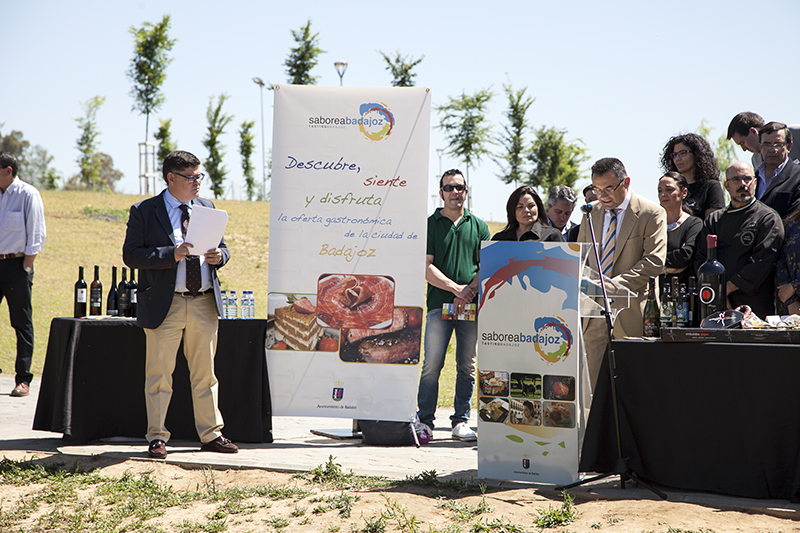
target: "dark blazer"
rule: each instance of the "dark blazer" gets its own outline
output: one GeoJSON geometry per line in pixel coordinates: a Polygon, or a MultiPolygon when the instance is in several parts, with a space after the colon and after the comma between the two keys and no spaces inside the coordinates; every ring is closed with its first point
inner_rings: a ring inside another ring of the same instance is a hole
{"type": "MultiPolygon", "coordinates": [[[[123,260],[129,267],[139,269],[137,300],[137,325],[144,328],[153,329],[158,328],[166,317],[172,302],[176,279],[178,262],[174,258],[175,243],[163,193],[131,206],[123,252],[123,260]]],[[[222,316],[222,304],[219,281],[216,270],[226,264],[231,254],[222,240],[219,245],[222,255],[221,263],[210,267],[211,275],[218,312],[222,316]]],[[[192,203],[207,207],[215,207],[211,201],[197,197],[192,203]]]]}
{"type": "MultiPolygon", "coordinates": [[[[786,164],[781,172],[771,180],[764,193],[760,198],[760,201],[775,210],[783,218],[795,210],[800,206],[800,165],[795,163],[790,159],[786,164]]],[[[759,189],[762,185],[758,182],[756,196],[759,197],[759,189]]]]}
{"type": "MultiPolygon", "coordinates": [[[[531,240],[535,241],[556,242],[564,242],[562,235],[558,230],[552,227],[543,225],[537,220],[531,229],[526,232],[520,237],[519,241],[526,241],[531,240]]],[[[516,228],[496,233],[492,238],[493,241],[516,241],[516,228]]]]}

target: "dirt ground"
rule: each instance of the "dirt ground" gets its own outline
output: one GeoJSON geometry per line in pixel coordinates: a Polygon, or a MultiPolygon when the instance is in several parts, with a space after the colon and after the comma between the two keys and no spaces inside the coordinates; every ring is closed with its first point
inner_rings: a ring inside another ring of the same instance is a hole
{"type": "MultiPolygon", "coordinates": [[[[270,500],[262,497],[249,498],[250,509],[246,512],[230,512],[220,526],[219,520],[213,527],[210,518],[219,508],[219,503],[193,502],[185,506],[169,507],[163,515],[151,518],[146,523],[151,531],[180,532],[206,531],[365,532],[396,531],[441,532],[533,532],[542,530],[534,525],[539,514],[536,510],[561,507],[562,497],[560,493],[527,489],[503,489],[488,487],[484,496],[478,494],[465,496],[439,489],[406,484],[396,487],[350,491],[349,495],[358,497],[348,517],[341,516],[335,509],[324,512],[314,512],[317,502],[342,493],[288,474],[251,469],[241,470],[217,470],[187,469],[160,461],[130,460],[119,462],[104,458],[82,458],[77,460],[82,468],[109,477],[147,473],[160,484],[171,485],[175,491],[196,491],[212,484],[219,492],[231,487],[252,487],[266,485],[300,487],[312,492],[301,499],[270,500]],[[491,510],[463,522],[456,521],[456,512],[441,505],[447,501],[478,508],[484,499],[491,510]],[[381,530],[375,520],[382,514],[389,517],[381,530]]],[[[607,531],[640,533],[741,532],[755,533],[800,531],[800,522],[788,518],[658,500],[576,500],[574,504],[579,518],[570,524],[545,530],[562,533],[607,531]]],[[[0,517],[21,505],[44,488],[39,484],[18,486],[5,484],[0,486],[0,517]]],[[[46,531],[39,518],[51,511],[51,504],[44,503],[28,519],[5,530],[0,521],[0,531],[19,532],[46,531]]],[[[3,452],[3,456],[16,461],[35,459],[44,463],[60,463],[71,468],[76,458],[55,455],[34,457],[23,452],[3,452]]],[[[79,492],[79,500],[98,502],[99,498],[91,489],[79,492]]]]}

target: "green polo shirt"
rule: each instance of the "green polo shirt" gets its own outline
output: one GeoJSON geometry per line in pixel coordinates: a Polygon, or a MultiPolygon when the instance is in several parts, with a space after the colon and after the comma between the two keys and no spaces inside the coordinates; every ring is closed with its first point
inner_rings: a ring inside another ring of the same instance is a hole
{"type": "MultiPolygon", "coordinates": [[[[448,278],[459,284],[468,284],[473,280],[479,269],[479,262],[481,241],[490,240],[491,236],[486,223],[466,210],[456,226],[449,218],[442,215],[439,208],[428,219],[427,248],[426,255],[433,255],[433,264],[448,278]]],[[[454,299],[453,293],[438,288],[428,283],[427,302],[428,311],[439,308],[445,303],[452,303],[454,299]]],[[[477,294],[473,301],[477,303],[477,294]]]]}

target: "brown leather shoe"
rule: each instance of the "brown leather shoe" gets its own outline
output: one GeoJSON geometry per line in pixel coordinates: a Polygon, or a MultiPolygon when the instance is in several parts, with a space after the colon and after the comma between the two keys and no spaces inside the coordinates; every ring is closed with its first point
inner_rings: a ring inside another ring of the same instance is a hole
{"type": "Polygon", "coordinates": [[[149,443],[148,453],[151,458],[160,459],[165,459],[167,456],[167,451],[165,442],[161,440],[154,440],[149,443]]]}
{"type": "Polygon", "coordinates": [[[10,396],[15,397],[23,397],[29,395],[29,385],[25,383],[18,383],[15,387],[10,394],[10,396]]]}
{"type": "Polygon", "coordinates": [[[222,453],[236,453],[239,451],[238,447],[229,440],[223,436],[221,436],[209,442],[202,444],[201,449],[204,451],[212,451],[222,453]]]}

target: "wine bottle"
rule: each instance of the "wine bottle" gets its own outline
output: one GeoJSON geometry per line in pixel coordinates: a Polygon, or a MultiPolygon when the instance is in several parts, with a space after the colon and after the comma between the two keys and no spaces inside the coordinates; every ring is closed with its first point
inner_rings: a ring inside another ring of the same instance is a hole
{"type": "Polygon", "coordinates": [[[674,309],[672,299],[670,293],[670,284],[666,279],[662,288],[660,319],[661,328],[668,328],[672,327],[672,318],[674,309]]]}
{"type": "Polygon", "coordinates": [[[118,310],[119,316],[130,317],[130,296],[127,279],[127,268],[123,266],[122,269],[122,276],[118,288],[118,310]]]}
{"type": "Polygon", "coordinates": [[[137,298],[138,284],[135,279],[135,269],[131,267],[131,278],[129,282],[128,281],[130,300],[130,317],[137,317],[137,298]]]}
{"type": "Polygon", "coordinates": [[[717,235],[707,235],[707,260],[698,268],[700,311],[700,319],[702,320],[715,313],[726,310],[726,301],[725,268],[717,259],[717,235]]]}
{"type": "Polygon", "coordinates": [[[678,296],[676,307],[677,327],[682,328],[687,327],[688,323],[688,297],[687,293],[688,291],[686,283],[679,283],[678,296]]]}
{"type": "Polygon", "coordinates": [[[110,288],[108,292],[107,297],[106,314],[110,316],[118,316],[118,293],[116,279],[117,269],[116,265],[112,265],[112,280],[110,288]]]}
{"type": "Polygon", "coordinates": [[[699,322],[699,312],[697,302],[697,284],[696,279],[693,275],[688,278],[687,296],[688,304],[687,327],[697,327],[699,322]]]}
{"type": "Polygon", "coordinates": [[[99,265],[94,265],[94,279],[90,286],[90,315],[102,315],[102,298],[103,286],[99,279],[99,265]]]}
{"type": "Polygon", "coordinates": [[[87,313],[87,285],[84,279],[84,267],[79,265],[79,274],[78,279],[75,283],[74,288],[74,318],[78,318],[85,317],[87,313]]]}
{"type": "Polygon", "coordinates": [[[673,276],[670,280],[671,286],[670,293],[673,305],[672,322],[672,327],[678,327],[677,322],[678,322],[679,290],[679,282],[678,278],[673,276]]]}
{"type": "Polygon", "coordinates": [[[648,337],[660,338],[660,315],[656,297],[655,278],[651,277],[649,279],[649,289],[645,305],[643,318],[644,320],[644,335],[648,337]]]}

